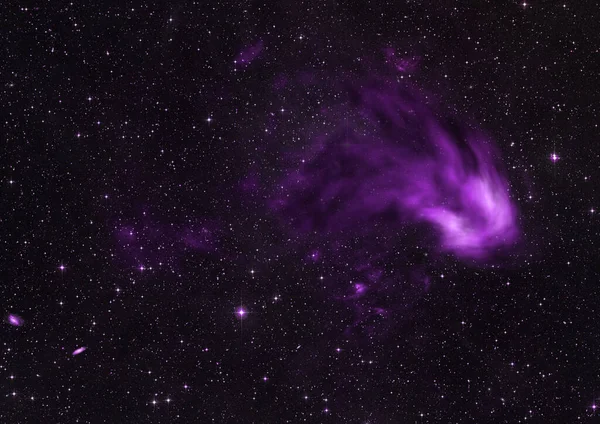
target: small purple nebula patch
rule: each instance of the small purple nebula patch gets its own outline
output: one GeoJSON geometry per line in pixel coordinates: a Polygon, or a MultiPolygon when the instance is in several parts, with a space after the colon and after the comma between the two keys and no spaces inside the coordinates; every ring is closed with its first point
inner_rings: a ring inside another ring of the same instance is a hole
{"type": "Polygon", "coordinates": [[[354,283],[354,294],[350,297],[358,298],[364,295],[367,290],[367,286],[364,284],[360,283],[356,283],[355,285],[354,283]]]}
{"type": "Polygon", "coordinates": [[[321,252],[317,249],[315,249],[310,251],[307,257],[308,260],[315,263],[320,261],[321,257],[321,252]]]}
{"type": "Polygon", "coordinates": [[[247,46],[238,53],[234,61],[236,65],[244,67],[247,66],[260,56],[264,46],[263,40],[259,40],[259,41],[253,44],[247,46]]]}
{"type": "Polygon", "coordinates": [[[252,169],[243,179],[240,183],[240,187],[243,192],[248,193],[255,193],[259,191],[260,185],[260,176],[256,170],[252,169]]]}
{"type": "Polygon", "coordinates": [[[132,266],[141,270],[162,265],[170,267],[174,267],[183,253],[187,251],[202,254],[209,254],[217,251],[219,226],[216,222],[206,219],[199,219],[177,224],[163,222],[150,219],[146,219],[143,223],[135,225],[125,225],[121,223],[115,227],[115,238],[121,253],[121,257],[132,266]]]}
{"type": "Polygon", "coordinates": [[[82,347],[78,348],[72,352],[72,355],[75,356],[80,354],[87,350],[87,347],[82,347]]]}
{"type": "Polygon", "coordinates": [[[7,318],[7,321],[10,325],[18,327],[22,326],[24,324],[24,320],[19,316],[14,314],[9,314],[7,318]]]}
{"type": "Polygon", "coordinates": [[[384,51],[387,61],[394,66],[396,70],[402,73],[412,73],[416,71],[418,67],[420,60],[419,56],[399,57],[394,48],[385,48],[384,51]]]}

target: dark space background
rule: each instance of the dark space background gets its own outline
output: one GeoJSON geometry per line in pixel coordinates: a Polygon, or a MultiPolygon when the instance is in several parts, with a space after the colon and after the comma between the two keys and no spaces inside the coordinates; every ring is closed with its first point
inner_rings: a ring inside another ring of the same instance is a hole
{"type": "Polygon", "coordinates": [[[0,302],[2,313],[21,316],[24,326],[0,326],[0,423],[596,423],[600,422],[594,406],[600,400],[599,271],[597,194],[600,38],[598,5],[590,1],[381,1],[209,2],[7,2],[0,13],[1,49],[0,302]],[[438,96],[457,114],[478,123],[496,139],[519,212],[523,242],[501,265],[475,266],[451,258],[430,260],[431,289],[402,314],[389,316],[378,331],[348,333],[355,311],[331,295],[333,283],[349,278],[342,267],[306,260],[310,251],[294,245],[268,210],[268,188],[278,183],[287,152],[300,149],[320,124],[317,113],[322,104],[336,103],[325,83],[273,91],[277,78],[309,70],[315,75],[346,76],[382,59],[381,49],[390,45],[403,55],[420,57],[418,69],[402,77],[438,96]],[[250,64],[234,64],[241,51],[261,41],[263,49],[250,64]],[[88,349],[76,357],[70,353],[83,345],[88,349]]]}

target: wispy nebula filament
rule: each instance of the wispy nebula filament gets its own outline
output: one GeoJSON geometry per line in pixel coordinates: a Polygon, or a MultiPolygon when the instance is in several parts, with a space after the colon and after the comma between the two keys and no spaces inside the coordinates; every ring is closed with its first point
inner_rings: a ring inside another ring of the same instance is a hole
{"type": "Polygon", "coordinates": [[[393,83],[379,81],[350,88],[352,103],[347,112],[358,116],[353,126],[316,139],[311,156],[300,168],[292,171],[280,185],[278,195],[273,204],[276,211],[301,232],[324,231],[330,233],[361,227],[378,216],[386,215],[389,226],[423,223],[431,227],[438,235],[440,249],[460,257],[481,260],[493,255],[496,250],[509,246],[518,238],[517,212],[509,193],[508,183],[500,171],[492,141],[481,132],[444,116],[412,92],[393,83]]]}

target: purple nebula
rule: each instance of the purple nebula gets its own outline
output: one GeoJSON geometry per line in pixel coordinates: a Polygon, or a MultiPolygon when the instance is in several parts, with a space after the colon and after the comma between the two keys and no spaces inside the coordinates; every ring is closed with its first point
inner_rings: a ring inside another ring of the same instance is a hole
{"type": "Polygon", "coordinates": [[[356,316],[347,331],[372,334],[391,326],[390,314],[409,314],[412,308],[431,288],[432,282],[428,269],[451,256],[480,265],[492,262],[511,250],[519,237],[517,209],[510,196],[508,182],[503,173],[492,140],[474,127],[451,116],[429,99],[394,81],[375,79],[368,81],[335,83],[343,90],[337,98],[348,100],[339,105],[323,105],[321,121],[339,123],[320,132],[311,130],[314,135],[293,157],[293,164],[273,187],[269,205],[282,225],[304,249],[319,245],[319,253],[336,272],[336,277],[325,279],[323,283],[331,297],[352,307],[356,316]]]}
{"type": "Polygon", "coordinates": [[[240,51],[237,55],[234,62],[237,65],[243,66],[247,66],[258,57],[261,53],[263,49],[263,41],[259,39],[259,41],[251,45],[249,45],[240,51]]]}
{"type": "Polygon", "coordinates": [[[417,70],[420,60],[420,58],[416,56],[408,57],[398,57],[395,49],[391,48],[385,48],[384,51],[387,61],[395,67],[395,69],[402,73],[411,73],[417,70]]]}
{"type": "Polygon", "coordinates": [[[255,193],[259,191],[260,185],[260,177],[257,171],[253,168],[248,173],[242,180],[240,183],[241,190],[245,193],[255,193]]]}
{"type": "Polygon", "coordinates": [[[211,252],[215,247],[215,226],[211,223],[206,223],[202,225],[190,226],[183,228],[179,234],[186,246],[203,252],[211,252]]]}
{"type": "Polygon", "coordinates": [[[80,347],[73,351],[72,354],[74,356],[78,355],[82,353],[86,350],[87,350],[87,347],[80,347]]]}
{"type": "Polygon", "coordinates": [[[353,294],[348,297],[353,298],[359,298],[363,296],[367,290],[367,286],[365,284],[361,283],[358,283],[354,284],[354,294],[353,294]]]}
{"type": "Polygon", "coordinates": [[[217,236],[219,229],[218,223],[212,220],[204,219],[187,220],[187,222],[178,224],[159,221],[147,218],[143,223],[135,225],[124,225],[120,223],[115,229],[115,237],[124,260],[128,263],[141,271],[147,268],[161,266],[175,267],[183,253],[188,251],[193,253],[208,254],[217,250],[218,241],[217,236]]]}
{"type": "Polygon", "coordinates": [[[321,252],[317,249],[313,249],[315,250],[310,251],[308,255],[308,260],[315,263],[320,261],[321,257],[321,252]]]}
{"type": "Polygon", "coordinates": [[[18,315],[10,314],[9,314],[7,318],[7,321],[10,325],[19,327],[23,325],[24,324],[24,320],[20,317],[18,315]]]}
{"type": "Polygon", "coordinates": [[[508,184],[497,165],[491,140],[478,131],[451,118],[441,118],[442,114],[427,104],[413,92],[394,83],[377,81],[369,84],[351,85],[349,90],[352,101],[345,114],[354,127],[343,127],[331,134],[317,138],[300,168],[292,170],[279,185],[272,207],[298,233],[336,233],[365,228],[376,219],[385,217],[385,225],[392,229],[400,229],[409,224],[425,224],[437,237],[439,249],[465,259],[483,260],[492,256],[497,250],[511,246],[518,238],[517,212],[509,193],[508,184]]]}
{"type": "MultiPolygon", "coordinates": [[[[393,326],[391,315],[408,316],[418,301],[430,291],[434,283],[430,269],[454,257],[479,266],[495,262],[511,250],[519,239],[518,214],[493,141],[473,125],[448,113],[420,91],[387,79],[362,79],[358,81],[336,81],[329,85],[341,103],[321,105],[314,122],[324,122],[319,128],[308,122],[309,141],[290,154],[292,164],[272,186],[269,206],[281,225],[292,236],[287,239],[312,256],[314,246],[319,246],[318,253],[334,271],[330,278],[321,279],[323,287],[330,297],[351,307],[355,316],[346,332],[372,336],[393,326]]],[[[320,84],[327,85],[329,81],[325,75],[320,84]]],[[[302,87],[302,73],[298,79],[302,87]]]]}

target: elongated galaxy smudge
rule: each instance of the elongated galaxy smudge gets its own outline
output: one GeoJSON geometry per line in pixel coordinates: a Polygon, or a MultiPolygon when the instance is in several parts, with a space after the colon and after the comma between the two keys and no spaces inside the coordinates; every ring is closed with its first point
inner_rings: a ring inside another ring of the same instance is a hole
{"type": "Polygon", "coordinates": [[[73,351],[72,354],[74,356],[78,355],[82,353],[86,350],[87,350],[87,347],[80,347],[73,351]]]}
{"type": "Polygon", "coordinates": [[[20,317],[17,315],[13,314],[9,314],[7,318],[7,321],[10,325],[19,327],[23,325],[24,324],[24,320],[20,317]]]}

